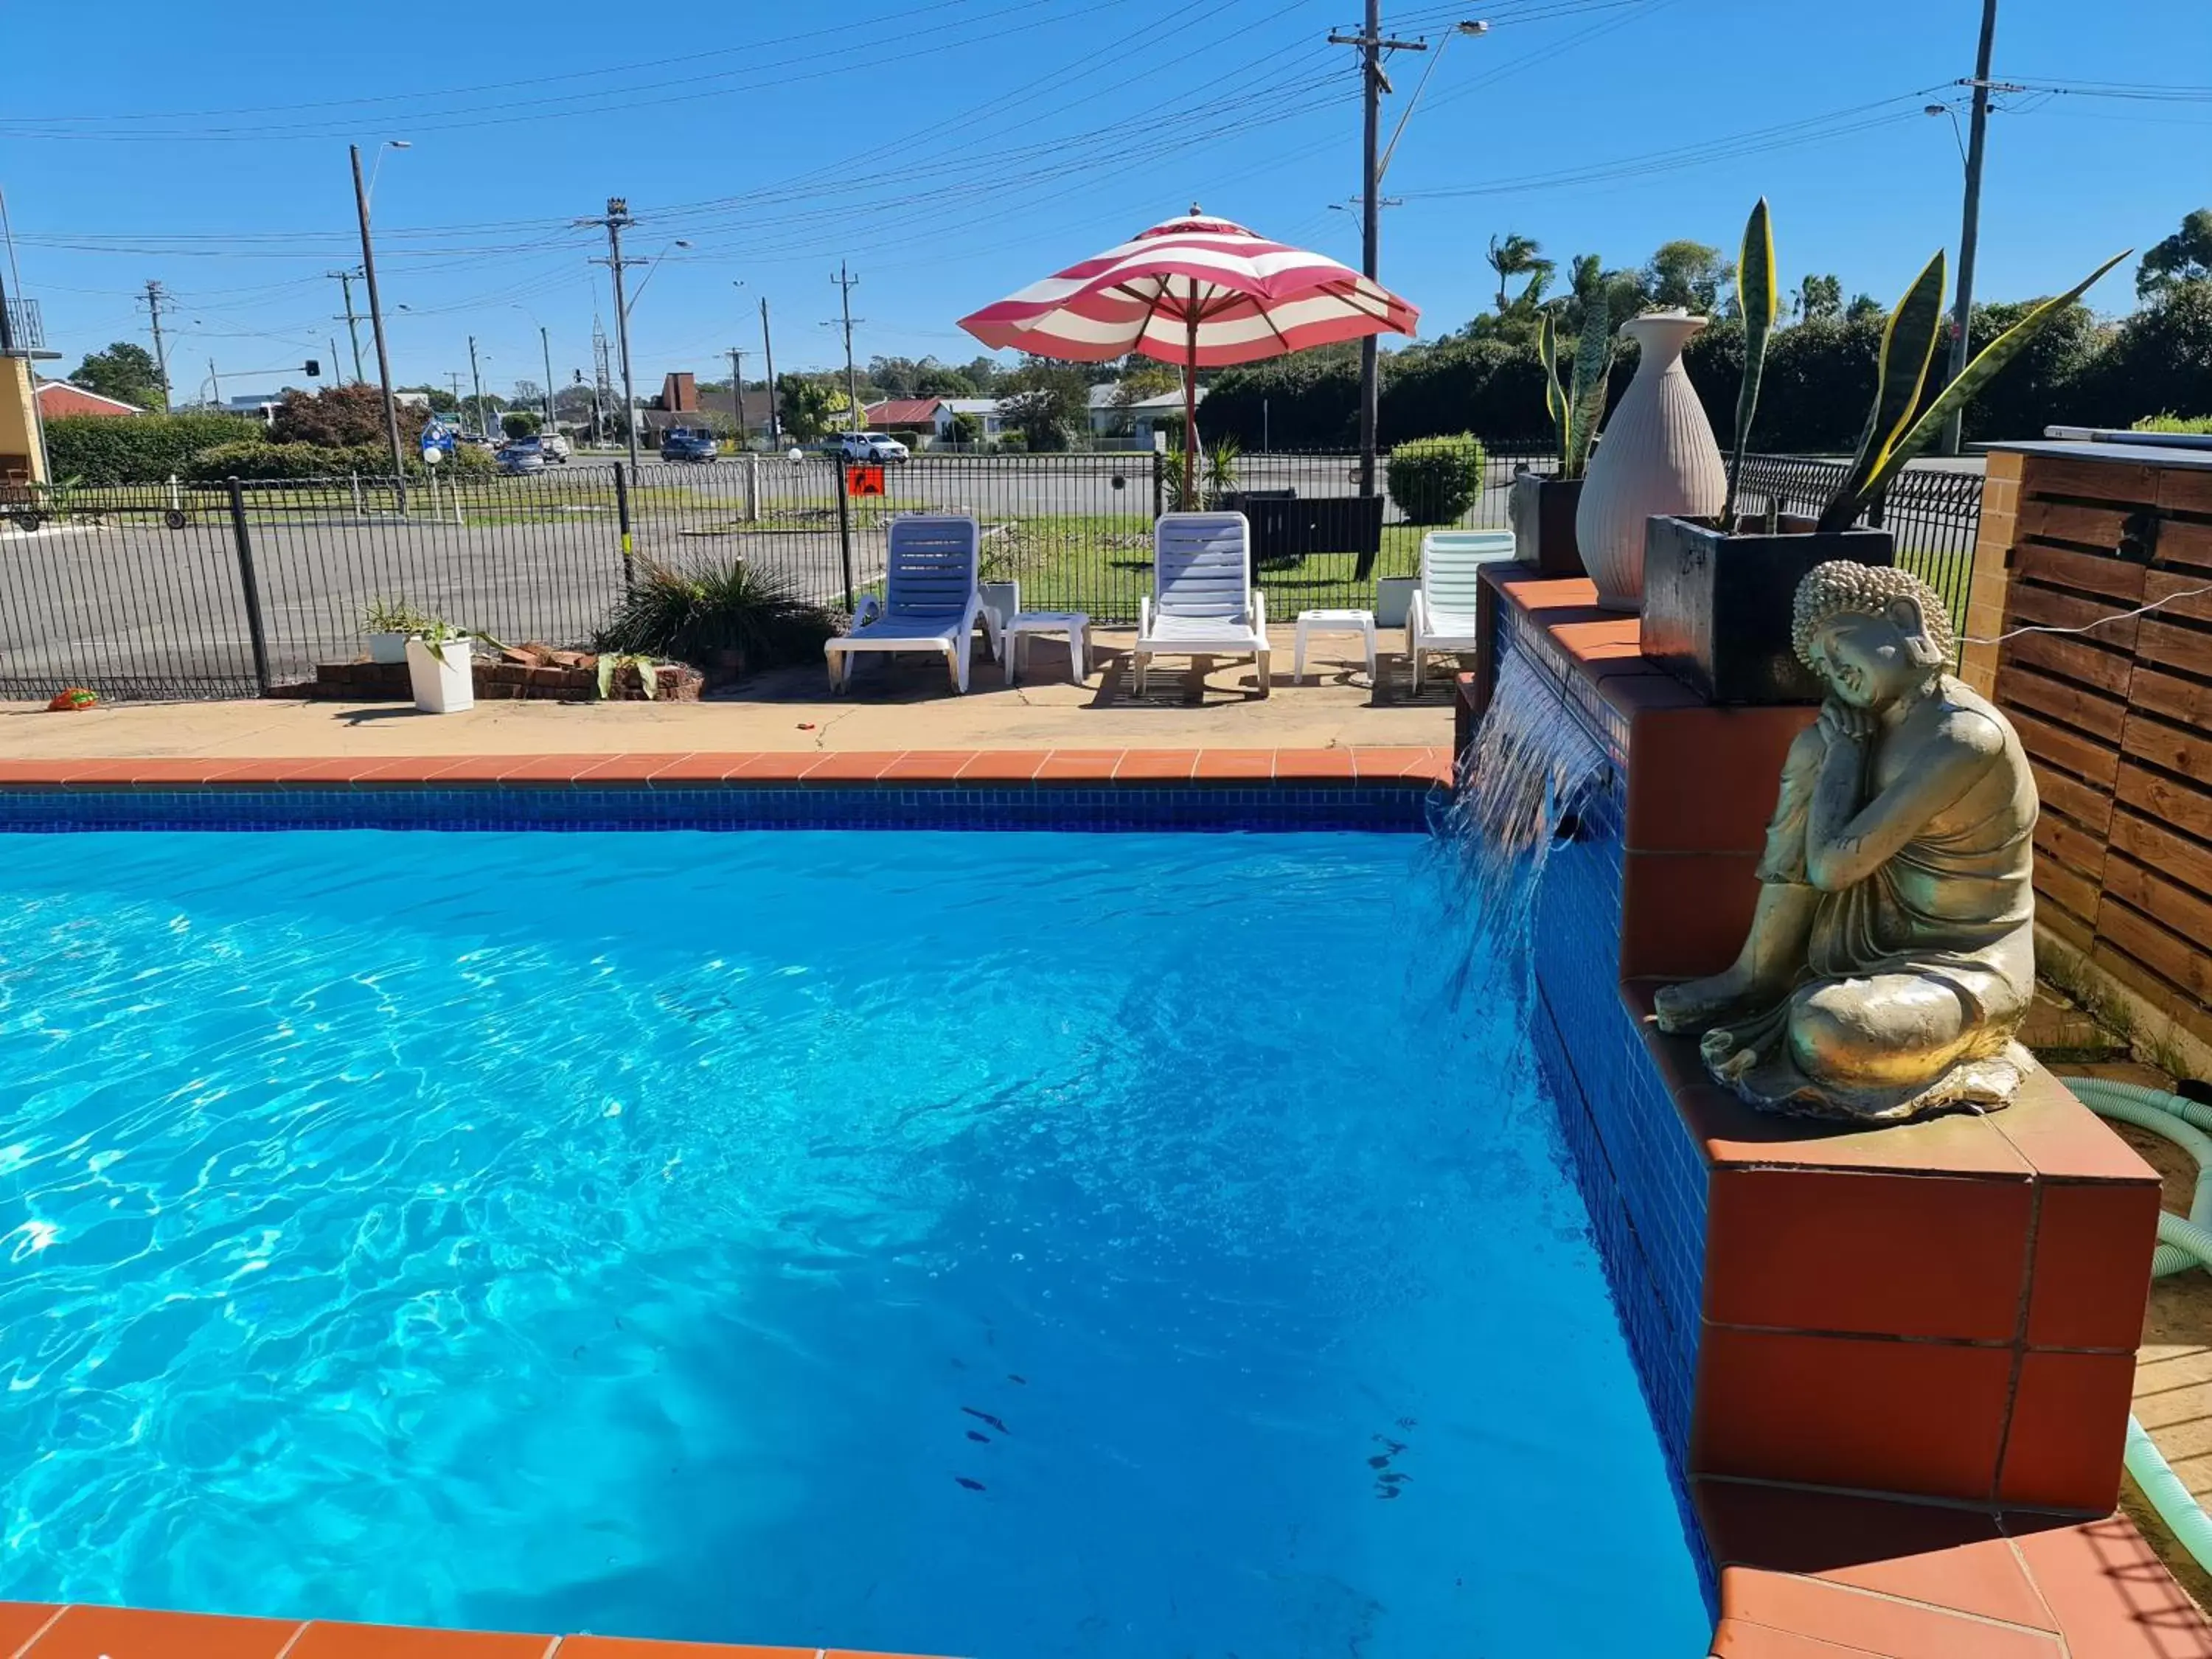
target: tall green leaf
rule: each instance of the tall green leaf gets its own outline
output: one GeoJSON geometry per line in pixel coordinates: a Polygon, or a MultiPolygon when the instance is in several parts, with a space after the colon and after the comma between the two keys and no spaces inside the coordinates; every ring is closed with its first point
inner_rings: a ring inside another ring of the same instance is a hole
{"type": "Polygon", "coordinates": [[[1735,416],[1734,442],[1729,465],[1723,524],[1734,527],[1738,489],[1763,377],[1764,360],[1779,306],[1769,204],[1763,196],[1754,207],[1747,223],[1737,268],[1738,298],[1744,326],[1744,365],[1735,416]]]}
{"type": "Polygon", "coordinates": [[[1935,439],[1954,410],[1962,407],[2033,340],[2033,337],[2133,252],[2131,248],[2111,258],[2065,294],[2044,301],[1984,348],[1950,385],[1931,402],[1911,428],[1894,442],[1850,502],[1831,505],[1831,514],[1847,505],[1850,511],[1843,524],[1852,522],[1868,501],[1885,489],[1901,469],[1935,439]]]}
{"type": "Polygon", "coordinates": [[[1568,453],[1563,459],[1562,476],[1570,478],[1583,477],[1604,410],[1615,345],[1608,298],[1599,293],[1588,301],[1572,372],[1568,453]]]}
{"type": "Polygon", "coordinates": [[[1869,482],[1883,465],[1917,403],[1941,331],[1947,257],[1940,249],[1919,274],[1888,318],[1881,340],[1875,396],[1853,461],[1838,493],[1820,517],[1818,528],[1823,532],[1849,528],[1872,494],[1869,482]]]}
{"type": "Polygon", "coordinates": [[[1568,467],[1572,436],[1571,408],[1566,393],[1559,382],[1556,327],[1553,313],[1547,310],[1540,318],[1538,344],[1544,372],[1546,408],[1554,428],[1563,475],[1568,467]]]}

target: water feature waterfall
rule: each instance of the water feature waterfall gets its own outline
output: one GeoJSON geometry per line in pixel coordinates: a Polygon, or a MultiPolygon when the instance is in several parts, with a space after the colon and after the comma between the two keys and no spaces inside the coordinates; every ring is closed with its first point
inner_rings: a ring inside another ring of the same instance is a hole
{"type": "Polygon", "coordinates": [[[1527,980],[1528,935],[1539,884],[1554,848],[1571,837],[1582,802],[1607,774],[1608,757],[1564,701],[1549,676],[1517,651],[1502,657],[1490,705],[1458,767],[1459,789],[1439,823],[1439,844],[1448,861],[1455,935],[1467,947],[1452,978],[1455,994],[1480,978],[1492,977],[1518,990],[1527,980]]]}

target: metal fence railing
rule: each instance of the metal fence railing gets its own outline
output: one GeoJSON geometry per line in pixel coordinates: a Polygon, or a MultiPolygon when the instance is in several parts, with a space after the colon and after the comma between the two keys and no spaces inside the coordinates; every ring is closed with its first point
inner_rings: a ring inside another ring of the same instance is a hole
{"type": "MultiPolygon", "coordinates": [[[[1898,563],[1920,575],[1944,598],[1955,628],[1963,630],[1979,521],[1982,476],[1978,471],[1916,465],[1901,473],[1869,516],[1869,523],[1892,531],[1898,563]]],[[[1778,498],[1786,512],[1814,514],[1835,495],[1849,469],[1845,462],[1824,459],[1764,455],[1747,457],[1741,487],[1747,513],[1763,498],[1778,498]]]]}
{"type": "MultiPolygon", "coordinates": [[[[46,697],[64,684],[86,684],[109,699],[249,696],[310,678],[319,663],[353,661],[365,648],[363,608],[393,600],[513,643],[586,644],[643,560],[686,567],[740,559],[834,609],[880,586],[890,519],[921,511],[970,512],[982,526],[985,580],[1017,580],[1027,608],[1083,611],[1104,625],[1131,622],[1149,585],[1152,520],[1174,504],[1170,461],[1152,453],[921,457],[883,469],[879,494],[850,495],[842,464],[827,457],[746,456],[699,464],[578,462],[533,474],[410,481],[351,477],[295,482],[29,489],[0,500],[0,698],[46,697]]],[[[1415,574],[1422,533],[1392,501],[1362,509],[1353,455],[1260,453],[1243,456],[1231,485],[1256,525],[1294,523],[1304,540],[1260,562],[1271,619],[1310,608],[1372,605],[1378,577],[1415,574]]],[[[1978,516],[1978,478],[1915,469],[1884,504],[1900,554],[1963,609],[1978,516]]],[[[1781,495],[1795,511],[1818,504],[1841,471],[1835,462],[1759,456],[1746,476],[1750,495],[1781,495]]],[[[1458,523],[1503,529],[1514,471],[1552,470],[1549,453],[1502,449],[1487,456],[1484,483],[1458,523]]]]}

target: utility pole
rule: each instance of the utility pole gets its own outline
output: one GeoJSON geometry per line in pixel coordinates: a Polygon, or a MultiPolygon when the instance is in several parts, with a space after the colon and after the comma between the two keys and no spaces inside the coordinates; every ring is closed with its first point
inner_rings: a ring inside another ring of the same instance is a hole
{"type": "Polygon", "coordinates": [[[213,402],[219,407],[222,401],[215,361],[211,356],[209,360],[209,379],[211,389],[213,402]]]}
{"type": "Polygon", "coordinates": [[[552,386],[550,355],[550,337],[546,326],[540,324],[541,345],[544,369],[544,429],[548,434],[556,432],[554,391],[552,386]]]}
{"type": "Polygon", "coordinates": [[[338,366],[340,362],[334,337],[330,340],[330,361],[331,364],[331,376],[333,385],[340,385],[343,383],[342,369],[338,366]]]}
{"type": "MultiPolygon", "coordinates": [[[[1361,201],[1362,215],[1362,273],[1372,282],[1379,275],[1379,197],[1380,99],[1393,88],[1381,63],[1384,51],[1426,51],[1425,42],[1385,38],[1381,32],[1380,0],[1365,0],[1364,27],[1359,36],[1329,35],[1329,44],[1358,46],[1363,92],[1364,128],[1361,201]]],[[[1378,350],[1376,336],[1369,334],[1361,340],[1360,421],[1360,491],[1364,497],[1375,495],[1379,399],[1378,350]]]]}
{"type": "Polygon", "coordinates": [[[161,282],[149,279],[145,286],[145,301],[149,307],[157,370],[165,414],[171,412],[173,402],[161,320],[161,307],[167,297],[161,282]]]}
{"type": "Polygon", "coordinates": [[[471,374],[477,417],[477,425],[479,434],[487,438],[490,436],[487,422],[475,337],[471,334],[467,339],[471,367],[471,374]]]}
{"type": "Polygon", "coordinates": [[[849,309],[849,290],[860,278],[848,274],[844,264],[841,261],[840,272],[830,280],[840,286],[848,396],[848,416],[853,431],[860,431],[862,426],[857,393],[857,381],[852,345],[852,332],[854,322],[849,309]]]}
{"type": "Polygon", "coordinates": [[[357,325],[358,320],[352,301],[350,283],[359,271],[353,270],[341,270],[326,272],[326,276],[341,282],[343,296],[343,319],[348,324],[356,383],[366,383],[357,325]]]}
{"type": "Polygon", "coordinates": [[[760,305],[769,403],[769,434],[772,447],[780,448],[781,445],[777,385],[773,363],[772,344],[769,326],[769,308],[768,298],[762,296],[760,305]]]}
{"type": "MultiPolygon", "coordinates": [[[[1984,0],[1974,78],[1970,82],[1972,95],[1949,377],[1954,380],[1964,371],[1969,358],[1969,330],[1978,234],[1978,216],[1990,94],[1995,90],[2018,90],[1994,86],[1990,76],[1998,0],[1984,0]]],[[[1954,409],[1945,423],[1941,452],[1954,456],[1960,453],[1964,409],[1954,409]]]]}
{"type": "Polygon", "coordinates": [[[396,502],[402,515],[405,510],[405,473],[386,338],[384,328],[374,259],[369,209],[358,145],[349,145],[362,252],[362,269],[380,370],[380,379],[393,471],[396,502]]]}
{"type": "Polygon", "coordinates": [[[607,233],[610,251],[606,259],[592,261],[607,264],[611,271],[614,305],[617,314],[617,342],[622,378],[623,421],[629,458],[633,469],[640,464],[636,434],[636,411],[627,324],[628,307],[624,283],[625,261],[621,251],[620,233],[637,222],[627,211],[626,198],[608,198],[603,217],[575,221],[576,225],[597,225],[607,233]]]}
{"type": "Polygon", "coordinates": [[[448,375],[456,415],[459,414],[462,405],[460,392],[460,376],[458,371],[451,371],[448,375]]]}
{"type": "Polygon", "coordinates": [[[747,432],[742,371],[743,349],[733,346],[728,349],[732,372],[732,392],[738,446],[741,450],[747,447],[747,432]]]}

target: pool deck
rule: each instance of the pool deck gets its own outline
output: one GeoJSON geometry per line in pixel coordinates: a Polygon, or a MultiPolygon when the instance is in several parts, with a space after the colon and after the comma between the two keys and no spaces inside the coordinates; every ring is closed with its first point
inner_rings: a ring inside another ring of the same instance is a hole
{"type": "Polygon", "coordinates": [[[1030,641],[1021,684],[1006,688],[998,665],[978,657],[966,696],[951,694],[943,670],[908,656],[865,665],[850,696],[830,696],[819,666],[775,671],[747,681],[738,694],[687,703],[483,701],[463,714],[429,716],[404,703],[261,700],[118,704],[61,714],[36,703],[0,702],[0,759],[81,760],[131,757],[380,758],[408,756],[743,753],[806,751],[1333,750],[1450,744],[1453,713],[1452,677],[1438,664],[1420,698],[1409,696],[1404,659],[1387,651],[1380,657],[1380,687],[1340,654],[1357,641],[1316,638],[1307,684],[1291,682],[1290,639],[1279,641],[1272,694],[1260,696],[1249,661],[1156,665],[1145,698],[1133,696],[1123,645],[1094,634],[1095,670],[1085,684],[1070,682],[1057,641],[1030,641]]]}

